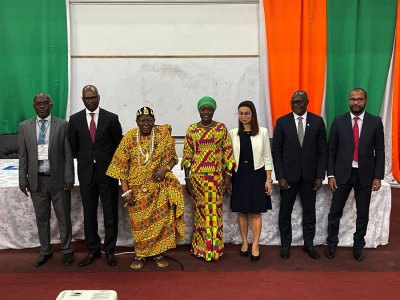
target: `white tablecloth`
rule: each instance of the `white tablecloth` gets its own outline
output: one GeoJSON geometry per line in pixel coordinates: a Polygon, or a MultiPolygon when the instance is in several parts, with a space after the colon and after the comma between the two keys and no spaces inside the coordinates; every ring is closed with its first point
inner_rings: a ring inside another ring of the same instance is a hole
{"type": "MultiPolygon", "coordinates": [[[[26,248],[39,246],[35,216],[31,199],[23,194],[18,187],[18,160],[0,160],[0,249],[13,248],[26,248]]],[[[391,204],[391,192],[389,183],[382,182],[382,188],[377,192],[373,192],[370,209],[370,219],[366,237],[366,247],[372,248],[388,244],[391,204]]],[[[279,191],[277,185],[274,185],[272,197],[272,211],[262,214],[263,224],[260,243],[267,245],[279,245],[280,241],[278,224],[279,202],[279,191]]],[[[316,209],[317,224],[314,245],[324,244],[326,240],[327,221],[332,195],[325,183],[323,187],[317,194],[316,209]]],[[[353,192],[346,205],[342,219],[339,236],[340,240],[339,246],[352,246],[356,214],[353,192]]],[[[224,235],[225,242],[237,244],[242,243],[236,219],[238,214],[230,212],[229,197],[225,197],[223,205],[224,235]]],[[[79,187],[75,186],[72,192],[72,212],[73,240],[84,240],[83,223],[83,215],[79,187]]],[[[131,235],[127,211],[119,202],[119,224],[118,245],[128,246],[132,245],[131,235]]],[[[292,215],[293,233],[293,245],[302,245],[302,212],[300,202],[296,201],[292,215]]],[[[181,243],[185,244],[190,243],[193,221],[193,200],[185,193],[185,211],[186,233],[185,240],[181,243]]],[[[52,243],[59,243],[58,227],[54,212],[52,212],[51,227],[51,237],[52,243]]],[[[100,235],[104,237],[103,222],[100,204],[99,213],[99,225],[100,235]]],[[[181,181],[183,176],[177,167],[173,169],[181,181]]]]}

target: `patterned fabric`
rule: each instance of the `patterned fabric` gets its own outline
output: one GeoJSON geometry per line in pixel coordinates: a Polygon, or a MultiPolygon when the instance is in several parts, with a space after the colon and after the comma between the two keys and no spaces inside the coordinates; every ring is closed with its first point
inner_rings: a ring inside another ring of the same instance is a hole
{"type": "Polygon", "coordinates": [[[234,163],[232,146],[229,134],[223,123],[217,123],[215,127],[205,128],[200,127],[196,124],[190,125],[186,133],[182,163],[182,166],[191,169],[191,181],[193,188],[193,195],[195,204],[194,223],[191,251],[195,256],[203,258],[208,261],[214,260],[217,261],[223,254],[224,245],[222,212],[223,190],[224,181],[223,176],[226,169],[232,170],[234,163]]]}
{"type": "MultiPolygon", "coordinates": [[[[178,161],[173,138],[171,136],[171,125],[154,126],[154,150],[148,162],[144,164],[145,158],[139,148],[137,141],[137,128],[131,130],[126,133],[114,155],[113,159],[106,174],[112,177],[127,181],[132,192],[135,201],[134,205],[129,207],[130,222],[136,256],[141,257],[147,257],[157,255],[169,249],[176,247],[176,240],[184,239],[184,199],[181,185],[172,172],[167,172],[163,182],[154,182],[151,177],[156,168],[167,165],[171,159],[178,161]]],[[[140,149],[151,150],[151,136],[140,136],[140,149]]]]}

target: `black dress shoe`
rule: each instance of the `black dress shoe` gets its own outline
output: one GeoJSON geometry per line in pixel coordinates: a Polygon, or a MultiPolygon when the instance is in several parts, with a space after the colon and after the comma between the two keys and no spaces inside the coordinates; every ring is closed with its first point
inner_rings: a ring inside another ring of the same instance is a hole
{"type": "Polygon", "coordinates": [[[331,259],[335,257],[336,246],[332,245],[329,245],[328,243],[327,249],[325,253],[325,256],[329,259],[331,259]]]}
{"type": "Polygon", "coordinates": [[[320,256],[318,252],[315,250],[313,246],[309,247],[305,247],[304,245],[303,250],[304,251],[305,251],[309,256],[315,260],[320,260],[320,256]]]}
{"type": "Polygon", "coordinates": [[[106,260],[108,265],[111,266],[115,266],[117,263],[117,259],[114,254],[110,253],[111,254],[106,254],[106,260]]]}
{"type": "Polygon", "coordinates": [[[250,259],[250,260],[255,262],[259,260],[260,259],[260,255],[254,256],[252,253],[250,259]]]}
{"type": "Polygon", "coordinates": [[[361,248],[353,248],[353,254],[354,258],[358,261],[362,261],[364,258],[363,249],[361,248]]]}
{"type": "Polygon", "coordinates": [[[90,264],[96,259],[97,259],[101,257],[101,252],[99,251],[95,251],[97,252],[89,252],[89,253],[79,264],[80,267],[83,267],[90,264]]]}
{"type": "Polygon", "coordinates": [[[72,252],[70,253],[64,254],[63,261],[63,265],[65,266],[69,266],[73,263],[75,259],[74,257],[74,253],[72,252]]]}
{"type": "Polygon", "coordinates": [[[45,255],[41,254],[35,263],[34,266],[37,267],[44,265],[48,260],[49,259],[53,256],[53,253],[49,253],[51,254],[45,255]]]}
{"type": "Polygon", "coordinates": [[[288,246],[282,246],[280,252],[280,257],[284,259],[288,259],[290,256],[290,247],[288,246]]]}

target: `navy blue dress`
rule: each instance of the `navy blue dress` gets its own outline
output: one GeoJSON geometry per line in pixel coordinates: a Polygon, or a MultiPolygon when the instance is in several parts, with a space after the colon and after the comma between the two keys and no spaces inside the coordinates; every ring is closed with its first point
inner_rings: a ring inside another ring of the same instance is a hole
{"type": "Polygon", "coordinates": [[[271,198],[265,192],[266,172],[264,167],[254,170],[253,155],[251,141],[251,132],[243,132],[240,136],[240,148],[239,167],[237,172],[233,171],[232,185],[231,208],[233,212],[250,213],[260,213],[265,212],[269,209],[272,209],[271,198]]]}

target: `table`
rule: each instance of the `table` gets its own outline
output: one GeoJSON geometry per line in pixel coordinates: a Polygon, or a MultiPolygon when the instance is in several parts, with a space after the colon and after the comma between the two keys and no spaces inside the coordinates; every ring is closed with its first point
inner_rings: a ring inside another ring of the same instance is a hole
{"type": "MultiPolygon", "coordinates": [[[[18,187],[18,160],[6,159],[0,161],[0,249],[17,249],[35,247],[39,246],[35,216],[31,199],[23,194],[18,187]]],[[[391,194],[390,185],[383,181],[381,189],[377,192],[373,192],[370,209],[370,219],[366,237],[366,247],[371,248],[388,244],[391,206],[391,194]]],[[[267,245],[280,245],[278,222],[279,206],[279,189],[274,183],[272,197],[272,210],[262,214],[263,226],[261,234],[260,244],[267,245]]],[[[326,184],[317,192],[316,209],[316,217],[317,221],[314,245],[324,244],[326,240],[328,216],[332,195],[326,184]]],[[[344,210],[339,235],[340,241],[339,246],[351,247],[353,243],[353,235],[355,228],[356,211],[353,192],[352,192],[344,210]]],[[[237,222],[237,214],[230,211],[229,204],[229,197],[225,197],[223,205],[224,238],[226,243],[241,244],[241,239],[237,222]]],[[[73,240],[84,240],[83,221],[83,214],[78,184],[72,190],[72,209],[71,216],[72,220],[73,240]]],[[[119,205],[119,231],[117,244],[123,246],[132,246],[131,234],[127,211],[123,206],[121,201],[119,205]]],[[[302,245],[302,211],[300,203],[296,201],[292,216],[293,238],[292,245],[302,245]]],[[[190,196],[185,193],[185,239],[179,244],[186,244],[190,243],[192,233],[194,204],[190,196]]],[[[53,210],[52,212],[51,225],[51,243],[59,243],[58,226],[53,210]]],[[[103,221],[100,204],[99,209],[99,229],[101,237],[104,238],[103,221]]],[[[183,183],[183,172],[177,166],[172,170],[183,183]]],[[[248,235],[251,239],[251,231],[248,235]]]]}

